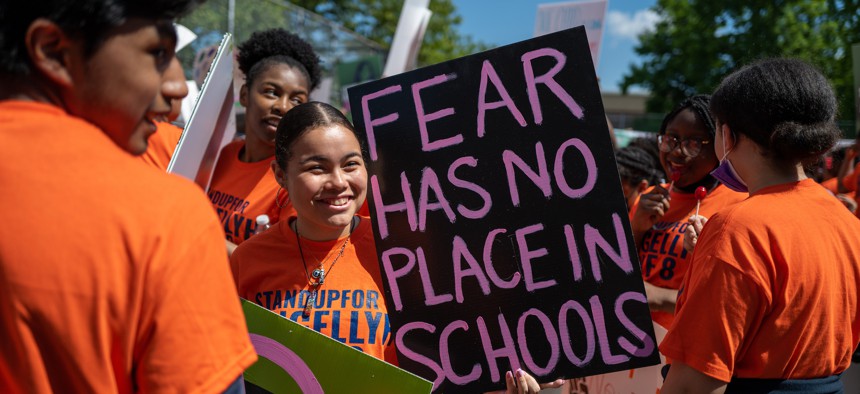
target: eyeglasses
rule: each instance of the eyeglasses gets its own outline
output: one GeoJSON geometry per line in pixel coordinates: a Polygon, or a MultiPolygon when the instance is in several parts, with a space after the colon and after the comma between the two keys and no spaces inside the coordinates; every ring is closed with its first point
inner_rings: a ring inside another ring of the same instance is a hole
{"type": "Polygon", "coordinates": [[[694,157],[700,154],[703,146],[711,143],[711,141],[703,140],[694,138],[690,138],[681,140],[674,136],[668,135],[658,135],[658,142],[660,151],[664,153],[669,153],[675,150],[680,145],[682,149],[681,150],[683,154],[689,157],[694,157]]]}

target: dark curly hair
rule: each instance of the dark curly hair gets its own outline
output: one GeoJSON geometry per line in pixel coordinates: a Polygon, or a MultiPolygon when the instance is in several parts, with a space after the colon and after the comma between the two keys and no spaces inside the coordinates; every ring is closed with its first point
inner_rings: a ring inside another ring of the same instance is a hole
{"type": "Polygon", "coordinates": [[[38,0],[34,1],[2,0],[0,6],[0,72],[17,75],[29,75],[32,67],[25,45],[26,32],[32,22],[40,17],[54,22],[69,35],[83,39],[86,56],[90,56],[97,50],[107,37],[110,28],[118,26],[135,17],[151,19],[175,19],[186,14],[205,0],[152,0],[148,1],[134,0],[38,0]]]}
{"type": "Polygon", "coordinates": [[[277,64],[286,64],[302,72],[308,81],[311,91],[319,84],[321,77],[320,60],[311,45],[296,35],[280,28],[276,28],[253,33],[250,38],[239,45],[238,63],[240,70],[246,75],[246,84],[250,85],[255,78],[271,66],[277,64]]]}
{"type": "Polygon", "coordinates": [[[813,66],[798,59],[767,59],[745,66],[726,77],[714,93],[710,106],[711,111],[720,122],[727,125],[733,134],[741,134],[751,139],[761,148],[763,153],[779,161],[792,162],[804,162],[813,161],[832,147],[842,135],[835,122],[838,107],[834,92],[828,80],[813,66]]]}
{"type": "Polygon", "coordinates": [[[713,138],[715,134],[715,124],[709,108],[711,96],[702,94],[689,97],[684,100],[672,111],[665,116],[659,130],[659,134],[665,134],[668,124],[681,112],[686,109],[691,109],[697,118],[704,124],[709,135],[713,138]]]}

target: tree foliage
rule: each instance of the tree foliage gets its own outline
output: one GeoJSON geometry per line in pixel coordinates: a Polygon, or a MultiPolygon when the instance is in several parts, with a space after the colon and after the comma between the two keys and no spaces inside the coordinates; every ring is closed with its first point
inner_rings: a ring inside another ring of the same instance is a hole
{"type": "MultiPolygon", "coordinates": [[[[404,2],[403,0],[293,0],[289,2],[282,0],[235,0],[235,41],[240,42],[248,38],[252,32],[275,27],[281,27],[295,32],[310,42],[322,56],[326,67],[330,67],[344,51],[384,53],[390,47],[404,2]],[[320,29],[320,21],[309,22],[295,10],[297,6],[319,15],[332,26],[338,25],[361,36],[367,40],[354,40],[350,43],[342,41],[350,40],[347,35],[336,35],[334,29],[320,29]],[[369,41],[375,43],[373,47],[366,45],[369,41]]],[[[474,53],[489,48],[456,31],[462,22],[451,0],[431,0],[429,7],[432,14],[418,59],[419,66],[428,65],[474,53]]],[[[207,36],[195,43],[193,49],[216,43],[222,33],[227,31],[228,0],[209,0],[181,22],[199,34],[207,36]]],[[[184,62],[189,62],[195,51],[188,51],[192,53],[181,54],[184,62]]]]}
{"type": "Polygon", "coordinates": [[[662,19],[653,30],[642,34],[635,50],[644,60],[641,65],[632,65],[622,82],[623,91],[634,85],[644,87],[652,92],[646,107],[649,112],[666,112],[688,95],[713,91],[724,76],[743,65],[755,60],[768,57],[791,57],[803,59],[817,65],[834,85],[839,100],[842,119],[854,117],[851,66],[851,44],[860,41],[860,0],[726,0],[717,2],[706,0],[658,0],[654,9],[662,19]]]}
{"type": "MultiPolygon", "coordinates": [[[[386,49],[390,47],[404,2],[403,0],[293,0],[295,4],[319,14],[332,21],[341,24],[346,28],[382,45],[386,49]]],[[[457,30],[462,21],[451,0],[432,0],[428,6],[432,14],[418,58],[419,65],[429,65],[474,53],[488,48],[485,44],[473,41],[470,37],[460,34],[457,30]]]]}

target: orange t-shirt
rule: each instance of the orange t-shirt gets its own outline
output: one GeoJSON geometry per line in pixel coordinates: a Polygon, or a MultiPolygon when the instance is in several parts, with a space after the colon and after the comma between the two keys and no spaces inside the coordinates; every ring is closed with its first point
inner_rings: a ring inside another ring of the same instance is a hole
{"type": "Polygon", "coordinates": [[[221,392],[256,360],[229,271],[218,223],[199,188],[186,180],[169,176],[143,164],[122,150],[98,128],[51,105],[32,102],[0,101],[0,182],[3,186],[0,234],[0,372],[0,392],[73,392],[128,393],[136,391],[221,392]]]}
{"type": "MultiPolygon", "coordinates": [[[[643,278],[648,282],[659,287],[674,289],[679,289],[689,265],[690,256],[683,246],[685,232],[688,225],[687,219],[695,214],[697,201],[694,194],[671,190],[670,195],[670,207],[666,213],[643,237],[642,244],[638,246],[639,256],[643,278]]],[[[700,202],[699,215],[709,218],[715,213],[747,198],[748,194],[735,192],[719,184],[700,202]]],[[[671,324],[674,315],[666,312],[652,311],[652,319],[667,329],[671,324]]],[[[640,200],[636,199],[630,214],[632,218],[638,208],[640,200]]],[[[642,194],[651,193],[653,187],[642,194]]]]}
{"type": "Polygon", "coordinates": [[[383,298],[382,279],[369,218],[363,218],[350,237],[326,242],[317,242],[301,239],[301,253],[299,252],[296,234],[289,224],[290,220],[281,220],[276,226],[248,240],[237,248],[230,258],[235,282],[240,296],[290,319],[380,359],[396,365],[396,356],[386,306],[383,298]],[[326,274],[324,282],[319,289],[309,317],[304,317],[303,312],[310,292],[309,275],[318,265],[323,262],[326,274]],[[345,242],[344,254],[335,260],[345,242]]]}
{"type": "Polygon", "coordinates": [[[157,131],[148,140],[147,150],[139,156],[140,160],[164,171],[166,171],[181,137],[183,130],[175,125],[164,122],[157,122],[157,131]]]}
{"type": "MultiPolygon", "coordinates": [[[[281,199],[286,205],[282,210],[277,207],[275,199],[280,187],[271,170],[271,162],[274,158],[252,163],[241,162],[238,155],[244,146],[244,141],[234,141],[223,148],[216,165],[208,192],[208,196],[220,219],[226,239],[238,245],[255,234],[257,215],[268,214],[270,218],[294,215],[294,211],[288,199],[281,199]]],[[[280,195],[284,196],[286,192],[282,191],[280,195]]]]}
{"type": "Polygon", "coordinates": [[[827,377],[847,369],[860,339],[860,319],[858,315],[858,284],[860,280],[860,222],[826,191],[810,179],[769,187],[756,192],[749,199],[715,214],[705,226],[693,255],[693,260],[678,301],[675,320],[659,349],[668,357],[680,361],[713,378],[727,382],[732,378],[795,379],[827,377]]]}

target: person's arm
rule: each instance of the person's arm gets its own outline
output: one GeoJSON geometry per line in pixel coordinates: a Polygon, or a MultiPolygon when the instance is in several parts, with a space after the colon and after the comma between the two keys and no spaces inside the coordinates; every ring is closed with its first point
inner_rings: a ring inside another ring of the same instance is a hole
{"type": "Polygon", "coordinates": [[[669,370],[668,375],[660,392],[664,394],[698,393],[705,394],[721,394],[725,392],[727,383],[711,377],[702,373],[691,367],[679,361],[673,361],[669,370]]]}
{"type": "Polygon", "coordinates": [[[701,233],[703,227],[708,220],[706,217],[698,215],[694,215],[687,219],[689,224],[687,227],[684,236],[684,241],[683,245],[685,250],[689,253],[692,253],[694,248],[697,243],[699,234],[701,233]]]}
{"type": "Polygon", "coordinates": [[[669,192],[664,188],[658,185],[651,192],[640,196],[634,212],[631,214],[631,228],[637,249],[641,248],[643,239],[645,235],[659,219],[663,217],[670,207],[668,196],[669,192]]]}
{"type": "Polygon", "coordinates": [[[237,379],[226,388],[223,392],[223,394],[245,394],[245,387],[243,377],[241,374],[237,379]]]}
{"type": "Polygon", "coordinates": [[[646,296],[650,310],[674,313],[678,295],[678,290],[659,287],[647,282],[644,282],[646,296]]]}
{"type": "Polygon", "coordinates": [[[857,202],[852,198],[845,194],[838,194],[834,196],[852,213],[855,213],[858,207],[857,202]]]}
{"type": "Polygon", "coordinates": [[[673,362],[661,393],[710,392],[722,393],[726,382],[730,381],[735,371],[734,366],[739,362],[741,344],[746,343],[759,332],[761,317],[765,315],[770,305],[763,295],[762,287],[751,273],[715,257],[712,248],[716,242],[724,245],[728,238],[711,238],[712,233],[705,233],[706,238],[702,238],[685,279],[683,292],[679,297],[673,323],[660,345],[660,352],[673,362]]]}
{"type": "Polygon", "coordinates": [[[855,178],[857,174],[854,174],[854,160],[858,155],[858,148],[856,144],[854,146],[850,147],[846,150],[844,159],[837,174],[837,189],[838,193],[847,193],[853,191],[856,187],[846,185],[845,178],[848,177],[855,178]]]}
{"type": "Polygon", "coordinates": [[[224,249],[223,231],[201,191],[198,199],[185,199],[188,203],[172,212],[183,212],[189,220],[176,223],[165,230],[164,242],[150,252],[152,260],[142,283],[144,295],[138,324],[139,330],[135,342],[135,384],[143,391],[173,391],[186,392],[195,389],[212,392],[220,392],[230,387],[241,373],[256,360],[256,354],[250,342],[238,296],[224,249]],[[218,306],[209,308],[194,304],[194,296],[218,306]]]}
{"type": "Polygon", "coordinates": [[[234,252],[238,245],[230,241],[225,241],[226,243],[227,255],[228,257],[232,256],[233,252],[234,252]]]}

